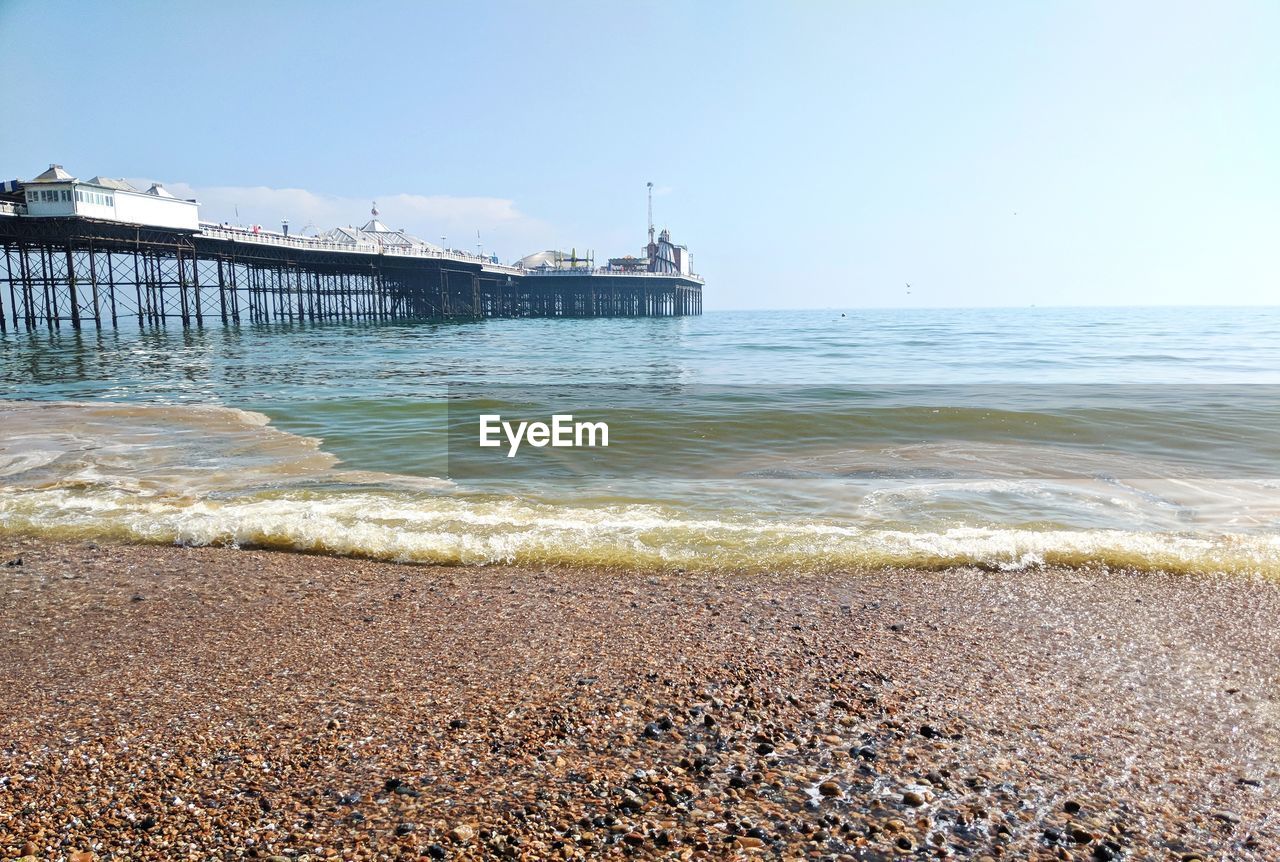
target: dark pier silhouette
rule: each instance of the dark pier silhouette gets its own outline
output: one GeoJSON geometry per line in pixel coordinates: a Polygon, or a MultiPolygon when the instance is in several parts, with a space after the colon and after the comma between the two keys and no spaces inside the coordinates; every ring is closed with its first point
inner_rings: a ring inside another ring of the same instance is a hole
{"type": "Polygon", "coordinates": [[[140,326],[179,322],[184,326],[292,321],[431,320],[538,317],[619,317],[696,315],[702,312],[702,280],[690,275],[593,269],[536,272],[453,251],[355,249],[308,237],[296,237],[202,224],[197,231],[144,226],[79,217],[39,218],[0,214],[0,329],[115,327],[134,320],[140,326]]]}

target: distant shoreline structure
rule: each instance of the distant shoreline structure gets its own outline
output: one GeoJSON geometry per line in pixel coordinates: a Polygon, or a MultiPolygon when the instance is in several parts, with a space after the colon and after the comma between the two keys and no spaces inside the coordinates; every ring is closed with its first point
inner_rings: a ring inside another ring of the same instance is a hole
{"type": "Polygon", "coordinates": [[[56,163],[32,180],[0,182],[0,330],[71,325],[117,326],[122,318],[136,317],[140,326],[178,319],[186,327],[219,318],[223,323],[376,319],[478,319],[490,317],[604,317],[700,315],[703,279],[693,271],[687,246],[675,244],[665,229],[655,236],[650,205],[649,240],[638,257],[611,258],[607,266],[595,267],[593,254],[545,250],[512,263],[427,242],[381,222],[375,202],[363,227],[336,227],[315,237],[291,235],[286,220],[279,231],[199,220],[199,201],[178,199],[156,182],[144,193],[123,180],[98,176],[81,181],[56,163]]]}

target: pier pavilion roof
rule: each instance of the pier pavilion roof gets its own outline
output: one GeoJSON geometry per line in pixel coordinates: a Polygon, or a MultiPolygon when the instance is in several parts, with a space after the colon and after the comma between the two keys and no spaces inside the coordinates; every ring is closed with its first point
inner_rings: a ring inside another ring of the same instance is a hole
{"type": "Polygon", "coordinates": [[[48,170],[43,172],[31,180],[30,183],[56,182],[74,181],[75,177],[65,171],[61,165],[51,164],[48,170]]]}
{"type": "Polygon", "coordinates": [[[138,190],[123,179],[116,179],[100,176],[95,176],[87,181],[88,184],[95,185],[101,187],[122,191],[136,192],[138,190]]]}
{"type": "Polygon", "coordinates": [[[516,265],[522,268],[532,270],[559,269],[573,269],[591,266],[590,257],[577,257],[576,250],[569,252],[565,252],[552,249],[533,253],[519,260],[516,265]]]}
{"type": "Polygon", "coordinates": [[[362,227],[339,227],[321,234],[316,238],[331,242],[354,245],[365,245],[372,244],[384,247],[403,249],[415,249],[434,252],[443,250],[438,246],[427,242],[409,234],[402,230],[393,230],[374,217],[362,227]]]}

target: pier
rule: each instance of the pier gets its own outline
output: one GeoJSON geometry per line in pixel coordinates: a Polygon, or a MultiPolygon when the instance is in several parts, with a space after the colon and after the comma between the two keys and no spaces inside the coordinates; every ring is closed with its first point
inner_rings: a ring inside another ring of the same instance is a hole
{"type": "Polygon", "coordinates": [[[361,246],[201,222],[195,230],[80,217],[30,217],[9,204],[0,210],[0,331],[69,327],[163,326],[179,321],[183,327],[250,323],[379,320],[470,320],[531,317],[650,317],[701,314],[703,280],[694,274],[585,268],[534,271],[453,250],[361,246]]]}

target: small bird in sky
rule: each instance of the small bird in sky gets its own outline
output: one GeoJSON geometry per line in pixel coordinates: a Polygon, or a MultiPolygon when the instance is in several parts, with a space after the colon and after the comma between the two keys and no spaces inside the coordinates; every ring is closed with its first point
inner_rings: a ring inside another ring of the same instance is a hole
{"type": "Polygon", "coordinates": [[[906,291],[909,295],[911,292],[910,287],[911,289],[911,287],[910,283],[906,283],[907,291],[906,291]]]}

